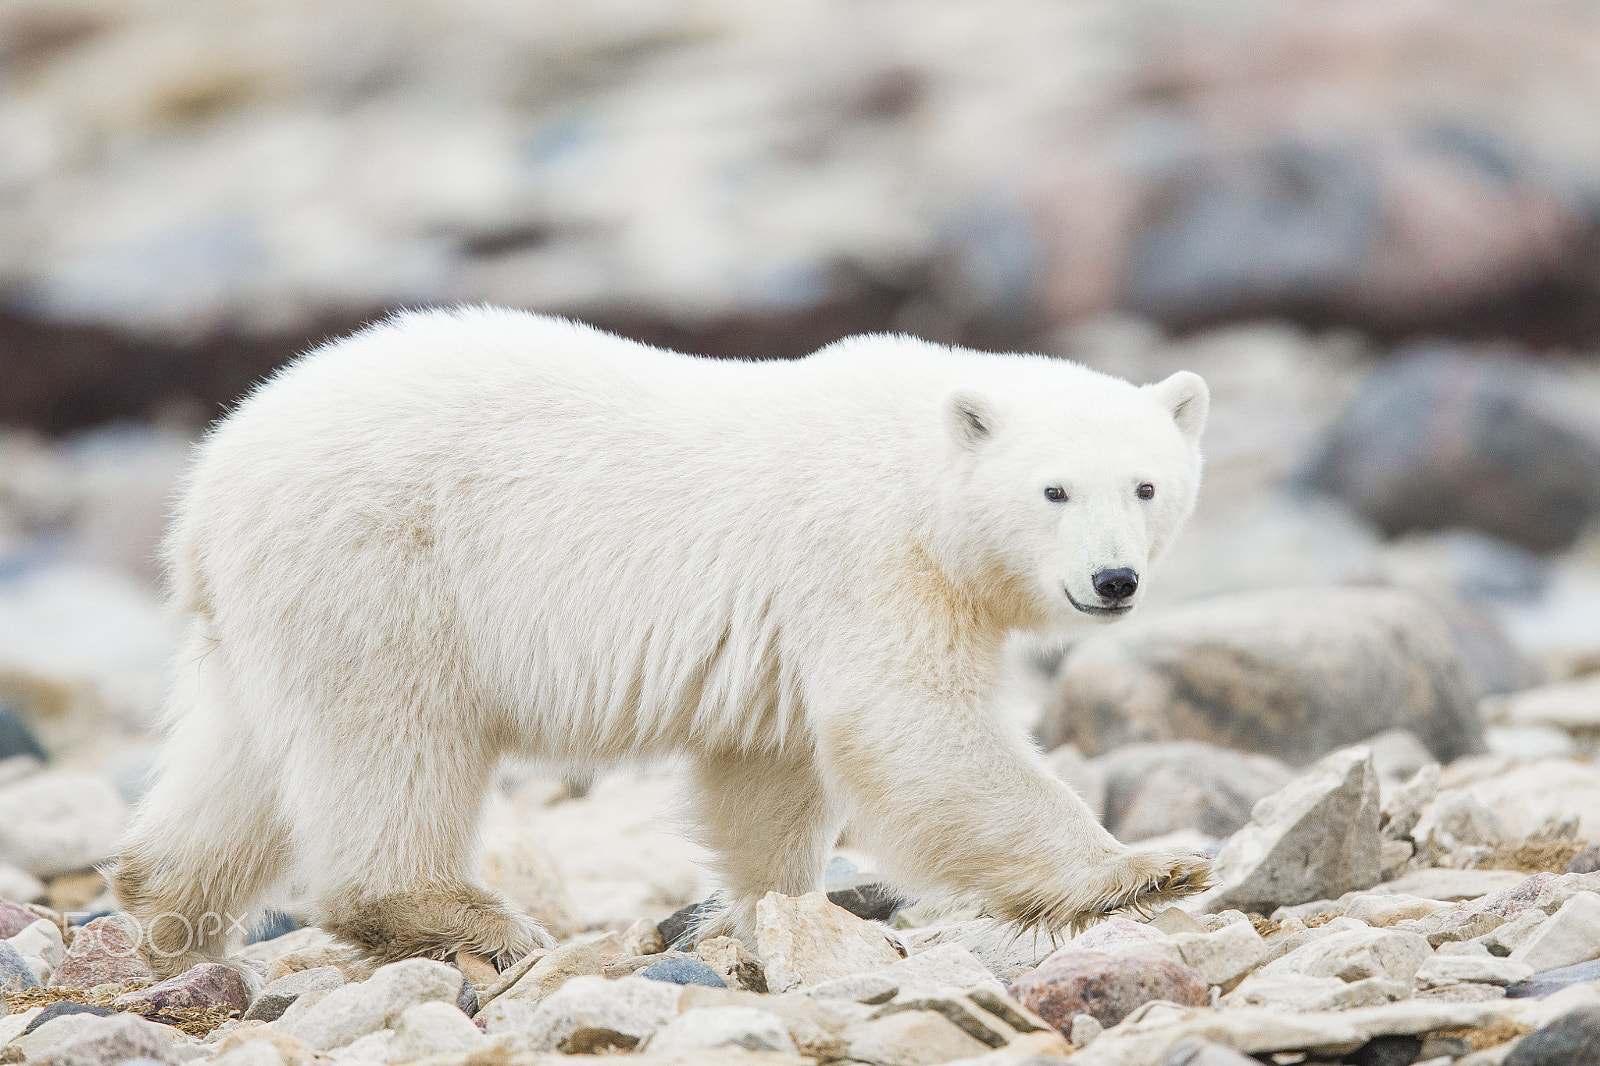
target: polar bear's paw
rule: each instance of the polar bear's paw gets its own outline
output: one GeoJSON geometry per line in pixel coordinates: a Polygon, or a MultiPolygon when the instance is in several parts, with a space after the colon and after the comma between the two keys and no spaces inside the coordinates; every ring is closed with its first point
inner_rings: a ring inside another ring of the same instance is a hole
{"type": "Polygon", "coordinates": [[[497,895],[473,886],[427,888],[340,904],[327,915],[322,925],[327,932],[352,946],[360,956],[378,965],[413,957],[448,959],[463,951],[485,956],[502,970],[534,949],[555,946],[555,940],[533,920],[514,911],[497,895]]]}
{"type": "Polygon", "coordinates": [[[1099,897],[1071,918],[1067,925],[1074,934],[1089,925],[1118,911],[1131,910],[1144,914],[1155,905],[1173,902],[1211,888],[1211,861],[1206,856],[1188,852],[1168,850],[1135,851],[1119,856],[1104,876],[1099,897]]]}

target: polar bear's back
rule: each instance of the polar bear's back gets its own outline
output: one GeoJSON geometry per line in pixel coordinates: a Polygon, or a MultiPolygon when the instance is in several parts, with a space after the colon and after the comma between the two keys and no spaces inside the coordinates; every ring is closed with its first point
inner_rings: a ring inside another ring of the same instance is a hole
{"type": "MultiPolygon", "coordinates": [[[[284,693],[307,714],[330,712],[326,678],[341,678],[344,693],[391,707],[417,701],[471,706],[474,713],[536,716],[516,725],[545,751],[587,729],[582,745],[649,748],[652,735],[668,748],[685,728],[726,729],[737,706],[744,733],[788,729],[800,698],[780,664],[795,661],[811,628],[800,622],[833,589],[859,580],[863,545],[877,544],[907,517],[896,493],[919,494],[886,470],[920,447],[879,410],[870,434],[834,370],[798,363],[726,363],[655,350],[564,321],[511,312],[471,311],[406,315],[311,354],[256,391],[204,443],[168,548],[176,594],[252,685],[284,693]],[[417,693],[418,676],[450,689],[417,693]]],[[[901,387],[897,404],[915,401],[915,387],[901,387]]]]}

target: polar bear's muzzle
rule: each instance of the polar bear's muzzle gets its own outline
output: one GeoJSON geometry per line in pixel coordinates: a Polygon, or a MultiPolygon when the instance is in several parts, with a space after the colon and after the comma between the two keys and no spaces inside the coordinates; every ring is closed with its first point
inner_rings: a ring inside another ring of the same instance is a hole
{"type": "Polygon", "coordinates": [[[1102,569],[1093,575],[1091,582],[1101,601],[1099,605],[1087,604],[1079,601],[1072,594],[1071,589],[1064,584],[1063,589],[1074,608],[1085,614],[1104,616],[1116,615],[1132,609],[1131,601],[1138,588],[1138,574],[1129,567],[1102,569]]]}

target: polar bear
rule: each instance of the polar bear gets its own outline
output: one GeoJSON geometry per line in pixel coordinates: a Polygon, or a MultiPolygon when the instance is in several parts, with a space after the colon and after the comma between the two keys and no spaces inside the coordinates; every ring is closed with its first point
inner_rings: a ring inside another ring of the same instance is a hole
{"type": "Polygon", "coordinates": [[[475,876],[476,827],[497,760],[508,753],[583,770],[673,755],[686,763],[693,817],[716,862],[726,908],[719,927],[749,936],[762,894],[814,891],[844,822],[898,885],[981,900],[995,916],[1056,930],[1205,885],[1202,856],[1124,848],[1047,768],[1028,736],[988,705],[1012,630],[1053,631],[1122,617],[1142,599],[1146,570],[1184,524],[1197,496],[1208,389],[1190,372],[1142,388],[1059,359],[962,351],[901,336],[850,337],[798,361],[723,361],[652,349],[567,320],[491,308],[404,313],[304,356],[251,393],[200,445],[165,547],[174,603],[187,625],[157,778],[127,834],[113,879],[119,902],[143,924],[146,957],[162,976],[223,956],[243,917],[286,882],[310,889],[324,928],[376,961],[470,950],[505,962],[549,940],[475,876]]]}

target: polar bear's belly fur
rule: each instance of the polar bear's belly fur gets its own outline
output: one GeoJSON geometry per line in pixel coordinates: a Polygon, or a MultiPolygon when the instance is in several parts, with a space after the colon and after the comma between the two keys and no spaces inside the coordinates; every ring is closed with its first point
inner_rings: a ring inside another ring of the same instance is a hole
{"type": "Polygon", "coordinates": [[[981,897],[999,914],[1058,927],[1204,875],[1189,857],[1129,853],[1102,831],[1075,796],[1045,773],[1027,738],[985,711],[1007,631],[1044,624],[1035,597],[991,558],[966,560],[941,523],[943,425],[934,414],[945,393],[994,359],[921,346],[820,354],[794,363],[724,363],[659,352],[563,321],[505,311],[409,314],[312,354],[252,394],[202,445],[166,548],[174,596],[188,623],[159,778],[130,832],[114,883],[134,917],[184,916],[147,930],[147,957],[165,974],[224,953],[231,925],[288,883],[310,887],[326,928],[379,959],[471,949],[509,960],[548,939],[477,881],[473,841],[496,762],[508,753],[586,768],[669,753],[686,757],[700,836],[719,858],[728,929],[747,932],[761,894],[814,889],[843,821],[903,884],[981,897]]]}

